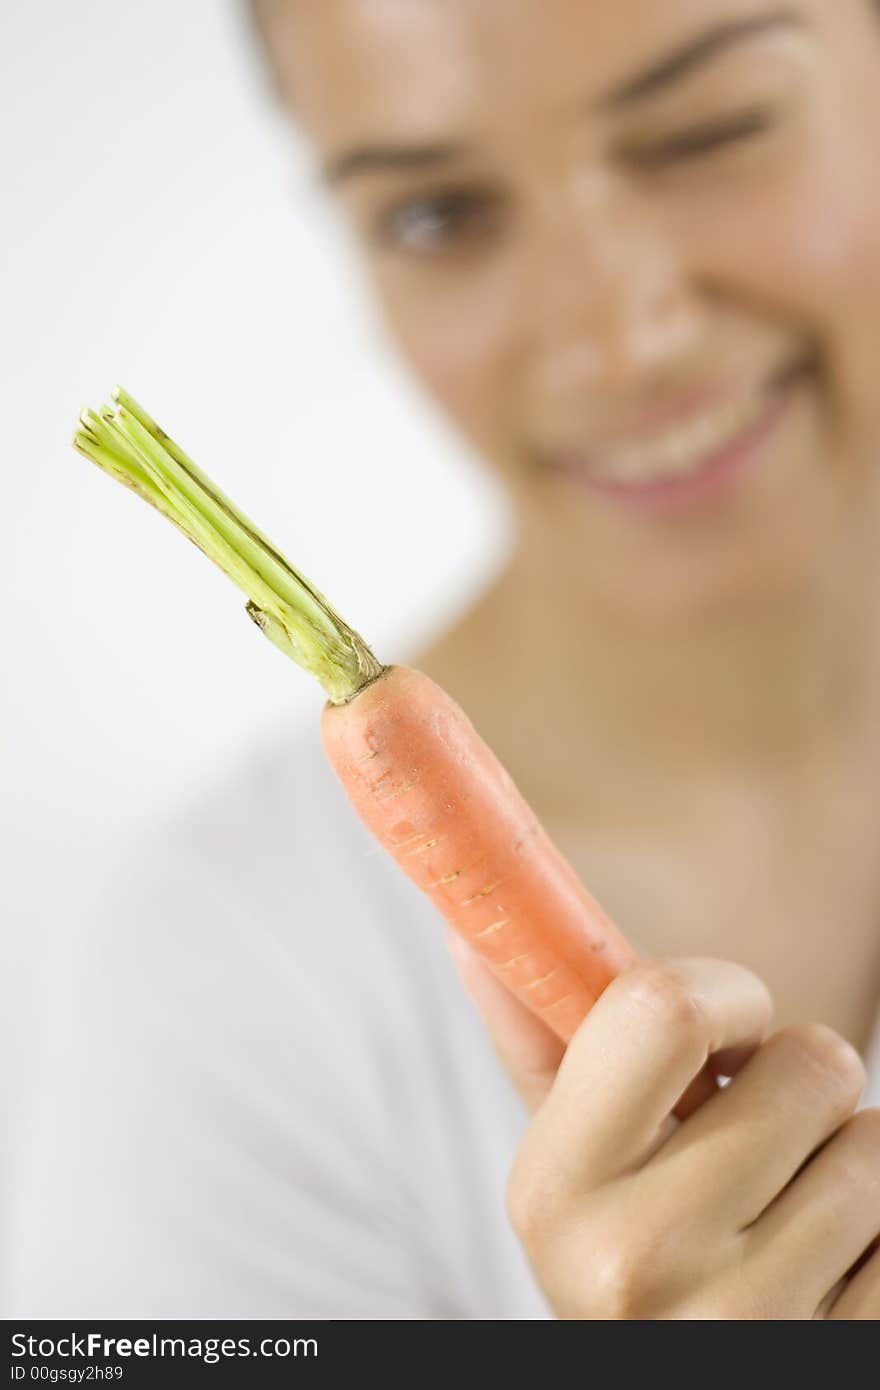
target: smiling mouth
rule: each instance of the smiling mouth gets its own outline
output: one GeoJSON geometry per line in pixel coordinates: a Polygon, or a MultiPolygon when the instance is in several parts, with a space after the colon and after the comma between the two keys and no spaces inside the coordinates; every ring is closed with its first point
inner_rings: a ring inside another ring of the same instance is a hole
{"type": "Polygon", "coordinates": [[[693,484],[744,461],[775,424],[794,386],[812,370],[813,363],[801,360],[763,383],[744,388],[721,404],[691,417],[685,425],[677,424],[638,442],[583,455],[571,454],[556,457],[554,466],[579,482],[598,491],[633,498],[669,498],[694,493],[693,484]]]}

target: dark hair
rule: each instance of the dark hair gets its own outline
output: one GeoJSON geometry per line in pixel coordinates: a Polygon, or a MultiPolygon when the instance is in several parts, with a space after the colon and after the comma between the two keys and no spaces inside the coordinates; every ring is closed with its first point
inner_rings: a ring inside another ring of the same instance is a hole
{"type": "MultiPolygon", "coordinates": [[[[252,43],[257,51],[258,58],[268,70],[273,91],[279,95],[281,84],[281,76],[274,46],[270,38],[270,26],[271,16],[278,6],[277,0],[244,0],[242,7],[244,13],[243,18],[252,43]]],[[[880,6],[880,0],[873,1],[880,6]]]]}

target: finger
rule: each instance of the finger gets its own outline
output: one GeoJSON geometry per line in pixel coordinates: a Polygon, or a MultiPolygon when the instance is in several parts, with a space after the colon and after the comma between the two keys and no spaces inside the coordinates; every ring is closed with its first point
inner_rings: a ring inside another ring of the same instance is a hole
{"type": "Polygon", "coordinates": [[[479,954],[455,931],[447,928],[447,944],[465,988],[481,1014],[496,1053],[528,1109],[533,1112],[544,1100],[554,1080],[565,1046],[544,1022],[533,1014],[495,975],[479,954]]]}
{"type": "Polygon", "coordinates": [[[716,1213],[726,1229],[736,1232],[753,1223],[783,1190],[813,1152],[829,1138],[854,1111],[865,1082],[865,1068],[856,1051],[835,1032],[818,1024],[785,1029],[764,1042],[726,1088],[720,1091],[665,1142],[657,1177],[669,1188],[687,1194],[692,1211],[699,1205],[703,1220],[716,1213]],[[702,1174],[712,1175],[711,1186],[699,1181],[702,1174]]]}
{"type": "Polygon", "coordinates": [[[554,1146],[560,1162],[570,1165],[569,1178],[577,1184],[602,1182],[641,1165],[656,1147],[661,1130],[680,1097],[711,1054],[723,1050],[757,1048],[769,1024],[772,1006],[766,987],[750,971],[731,962],[700,958],[638,963],[608,985],[569,1044],[554,1083],[532,1127],[534,1142],[554,1146]]]}
{"type": "Polygon", "coordinates": [[[845,1283],[842,1292],[834,1302],[826,1316],[830,1319],[841,1320],[880,1320],[880,1242],[875,1241],[868,1258],[851,1280],[845,1283]]]}
{"type": "Polygon", "coordinates": [[[880,1232],[880,1110],[863,1110],[846,1122],[748,1231],[745,1256],[768,1282],[788,1278],[795,1269],[811,1314],[837,1282],[850,1271],[880,1232]]]}

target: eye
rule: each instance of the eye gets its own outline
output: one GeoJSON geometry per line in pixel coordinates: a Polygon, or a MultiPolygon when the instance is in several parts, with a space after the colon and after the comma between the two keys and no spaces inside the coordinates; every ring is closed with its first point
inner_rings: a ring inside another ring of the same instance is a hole
{"type": "Polygon", "coordinates": [[[669,163],[682,162],[706,158],[727,148],[755,138],[771,129],[774,122],[773,114],[763,108],[752,108],[730,118],[675,132],[647,146],[631,147],[622,151],[623,157],[640,168],[649,170],[669,163]]]}
{"type": "Polygon", "coordinates": [[[437,253],[485,236],[497,226],[500,212],[500,200],[496,195],[476,190],[450,190],[431,195],[408,199],[394,204],[380,215],[374,229],[377,241],[392,249],[419,254],[437,253]]]}

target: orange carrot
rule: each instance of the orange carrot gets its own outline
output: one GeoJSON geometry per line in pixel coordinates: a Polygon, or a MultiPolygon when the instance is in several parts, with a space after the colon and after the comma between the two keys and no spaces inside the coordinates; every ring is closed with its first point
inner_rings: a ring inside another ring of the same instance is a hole
{"type": "MultiPolygon", "coordinates": [[[[423,672],[404,666],[388,666],[343,704],[326,703],[321,720],[322,743],[332,767],[360,819],[413,883],[428,896],[448,923],[470,942],[509,989],[567,1044],[609,982],[637,960],[637,955],[556,848],[508,774],[456,702],[423,672]]],[[[717,1090],[714,1077],[704,1070],[688,1088],[675,1110],[682,1119],[717,1090]]]]}
{"type": "Polygon", "coordinates": [[[609,981],[635,960],[635,953],[557,850],[509,776],[458,705],[429,676],[405,666],[391,666],[345,705],[326,704],[321,723],[324,750],[359,816],[414,884],[430,898],[445,919],[475,947],[510,989],[566,1043],[609,981]]]}
{"type": "MultiPolygon", "coordinates": [[[[79,450],[169,518],[248,595],[247,612],[277,646],[319,680],[328,695],[321,726],[324,749],[357,814],[416,886],[426,893],[447,921],[477,949],[510,990],[567,1043],[609,981],[635,962],[635,953],[557,850],[507,773],[454,700],[424,674],[404,666],[382,666],[362,638],[341,619],[325,598],[221,492],[127,392],[117,386],[110,406],[82,412],[74,443],[79,450]]],[[[703,1072],[681,1100],[676,1113],[684,1115],[716,1088],[712,1077],[703,1072]]]]}

